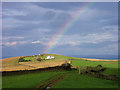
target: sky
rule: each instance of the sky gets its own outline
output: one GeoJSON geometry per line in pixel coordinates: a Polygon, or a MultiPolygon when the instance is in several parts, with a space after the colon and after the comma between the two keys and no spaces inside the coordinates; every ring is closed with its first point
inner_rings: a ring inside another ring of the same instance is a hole
{"type": "MultiPolygon", "coordinates": [[[[44,53],[45,50],[49,43],[56,34],[58,32],[59,32],[60,28],[64,26],[67,22],[69,20],[75,15],[78,10],[88,3],[86,2],[37,2],[3,2],[2,5],[2,43],[0,43],[2,47],[2,52],[3,56],[22,56],[29,55],[40,54],[44,53]]],[[[118,3],[116,2],[92,2],[90,7],[86,7],[86,9],[64,34],[62,34],[60,39],[59,40],[50,51],[45,53],[49,53],[68,55],[117,55],[118,51],[118,3]]]]}

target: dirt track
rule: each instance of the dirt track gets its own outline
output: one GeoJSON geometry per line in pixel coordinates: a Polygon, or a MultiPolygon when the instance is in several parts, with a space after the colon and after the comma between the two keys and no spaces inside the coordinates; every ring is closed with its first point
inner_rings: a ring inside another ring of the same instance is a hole
{"type": "Polygon", "coordinates": [[[51,87],[56,83],[65,77],[67,74],[66,73],[62,75],[56,75],[52,77],[48,80],[34,87],[35,88],[40,88],[41,87],[46,90],[47,87],[51,87]],[[57,77],[59,78],[56,78],[57,77]],[[42,87],[43,86],[45,87],[42,87]]]}
{"type": "Polygon", "coordinates": [[[47,87],[51,87],[56,83],[62,79],[67,75],[65,74],[61,76],[57,79],[49,84],[47,87]]]}

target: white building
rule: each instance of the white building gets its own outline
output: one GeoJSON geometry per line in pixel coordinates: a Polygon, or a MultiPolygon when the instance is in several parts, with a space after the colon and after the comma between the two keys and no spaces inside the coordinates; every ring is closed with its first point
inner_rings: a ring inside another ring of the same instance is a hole
{"type": "Polygon", "coordinates": [[[54,56],[47,56],[46,59],[54,59],[54,56]]]}
{"type": "Polygon", "coordinates": [[[54,56],[51,56],[51,59],[54,59],[54,56]]]}

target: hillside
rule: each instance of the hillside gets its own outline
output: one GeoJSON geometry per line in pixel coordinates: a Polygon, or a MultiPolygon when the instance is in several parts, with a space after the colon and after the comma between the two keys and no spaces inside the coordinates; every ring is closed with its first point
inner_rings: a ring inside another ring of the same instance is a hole
{"type": "Polygon", "coordinates": [[[75,59],[79,60],[83,60],[87,61],[85,60],[92,61],[110,61],[108,62],[117,61],[119,60],[109,60],[95,59],[80,58],[72,57],[70,57],[62,55],[54,54],[44,54],[44,56],[40,55],[32,56],[28,56],[14,57],[2,59],[2,61],[1,60],[0,62],[2,62],[2,67],[2,71],[11,71],[26,70],[32,70],[41,68],[45,68],[50,67],[59,66],[67,62],[66,61],[66,59],[68,63],[70,60],[77,60],[75,59]],[[53,56],[56,58],[52,60],[46,60],[38,61],[37,62],[36,57],[38,58],[42,58],[45,59],[46,57],[47,56],[53,56]],[[19,62],[19,59],[23,57],[25,57],[26,61],[27,60],[31,59],[33,61],[27,62],[19,62]]]}
{"type": "Polygon", "coordinates": [[[43,54],[45,55],[27,56],[15,57],[7,58],[2,60],[3,65],[2,63],[3,78],[2,76],[3,84],[3,88],[47,88],[48,86],[52,88],[118,88],[118,81],[117,81],[120,77],[118,71],[118,65],[120,62],[117,62],[117,60],[104,60],[92,59],[78,58],[65,56],[61,55],[53,54],[43,54]],[[54,67],[59,66],[66,63],[66,62],[71,64],[71,68],[70,70],[66,70],[50,69],[41,71],[40,68],[54,67]],[[47,60],[44,58],[49,55],[55,57],[55,59],[47,60]],[[4,72],[6,71],[19,71],[17,72],[4,72]],[[80,66],[80,70],[81,74],[79,74],[79,68],[80,66]],[[25,71],[27,72],[21,72],[21,70],[25,71]],[[39,70],[35,71],[34,70],[38,69],[39,70]],[[33,71],[29,71],[29,70],[33,70],[33,71]]]}
{"type": "MultiPolygon", "coordinates": [[[[37,61],[35,60],[31,62],[19,62],[19,59],[23,57],[24,57],[24,56],[18,57],[12,57],[10,58],[2,59],[2,71],[11,71],[26,70],[32,70],[40,68],[52,67],[56,66],[60,66],[60,65],[65,63],[65,59],[68,58],[66,56],[49,54],[45,54],[45,56],[50,55],[52,55],[56,57],[56,59],[52,60],[44,60],[40,62],[41,61],[37,61]]],[[[26,58],[26,59],[30,57],[29,56],[25,56],[26,58]]],[[[36,58],[36,57],[37,56],[33,57],[36,58]]],[[[32,56],[31,59],[33,59],[32,56]]],[[[40,55],[39,57],[41,57],[40,55]]]]}

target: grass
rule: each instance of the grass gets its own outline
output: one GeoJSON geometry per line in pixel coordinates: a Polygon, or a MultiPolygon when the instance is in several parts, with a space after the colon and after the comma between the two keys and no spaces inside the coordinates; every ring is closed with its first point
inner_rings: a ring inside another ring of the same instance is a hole
{"type": "Polygon", "coordinates": [[[81,69],[85,67],[86,66],[94,66],[101,65],[106,68],[108,69],[103,73],[110,74],[114,74],[118,76],[119,77],[120,77],[118,71],[118,64],[120,64],[120,62],[114,61],[116,62],[112,61],[106,61],[108,62],[104,61],[87,61],[80,59],[82,60],[72,60],[72,66],[80,66],[81,68],[81,69]],[[114,64],[113,65],[113,63],[114,63],[114,64]]]}
{"type": "Polygon", "coordinates": [[[50,54],[44,54],[46,55],[42,56],[37,55],[32,57],[27,57],[26,55],[25,59],[27,60],[31,59],[33,61],[27,62],[20,62],[18,63],[20,57],[16,57],[8,58],[1,60],[2,62],[2,71],[9,71],[24,70],[31,70],[41,68],[50,67],[63,64],[64,62],[65,64],[65,59],[67,56],[58,55],[50,54]],[[37,62],[36,57],[40,57],[44,58],[48,55],[50,55],[55,57],[55,59],[49,60],[38,61],[37,62]]]}
{"type": "Polygon", "coordinates": [[[64,72],[57,72],[53,71],[55,72],[41,72],[29,74],[18,75],[10,76],[3,76],[2,79],[3,79],[2,86],[4,88],[32,88],[41,83],[47,80],[55,75],[61,74],[62,73],[66,73],[64,72]]]}
{"type": "Polygon", "coordinates": [[[107,62],[109,61],[105,62],[107,61],[87,61],[80,59],[75,59],[77,60],[72,60],[72,65],[75,66],[82,66],[80,67],[87,66],[96,66],[100,64],[101,64],[106,67],[118,68],[118,62],[111,61],[107,62]],[[114,63],[114,64],[113,65],[113,63],[114,63]]]}
{"type": "MultiPolygon", "coordinates": [[[[64,79],[53,85],[52,88],[118,88],[118,82],[116,81],[107,80],[98,78],[92,77],[85,75],[79,75],[77,70],[77,72],[73,71],[70,71],[72,72],[65,77],[64,78],[64,79]]],[[[92,66],[94,67],[98,65],[102,65],[103,67],[107,68],[105,72],[104,73],[108,75],[109,75],[113,74],[118,76],[120,78],[118,71],[118,64],[120,64],[120,62],[109,61],[105,62],[107,61],[87,61],[80,59],[78,59],[74,60],[76,59],[72,60],[72,66],[74,66],[79,67],[80,65],[81,69],[82,69],[87,66],[92,66]]]]}
{"type": "Polygon", "coordinates": [[[18,64],[18,59],[21,57],[12,57],[10,58],[2,59],[0,62],[2,62],[2,66],[17,66],[18,64]]]}
{"type": "Polygon", "coordinates": [[[71,72],[71,73],[64,77],[64,79],[63,79],[57,83],[52,86],[52,88],[118,88],[118,84],[117,81],[106,80],[92,77],[84,75],[80,75],[76,72],[71,72]]]}
{"type": "Polygon", "coordinates": [[[24,60],[32,60],[33,62],[38,60],[36,59],[38,58],[45,59],[46,57],[47,56],[36,55],[38,56],[26,57],[25,56],[24,60]]]}

